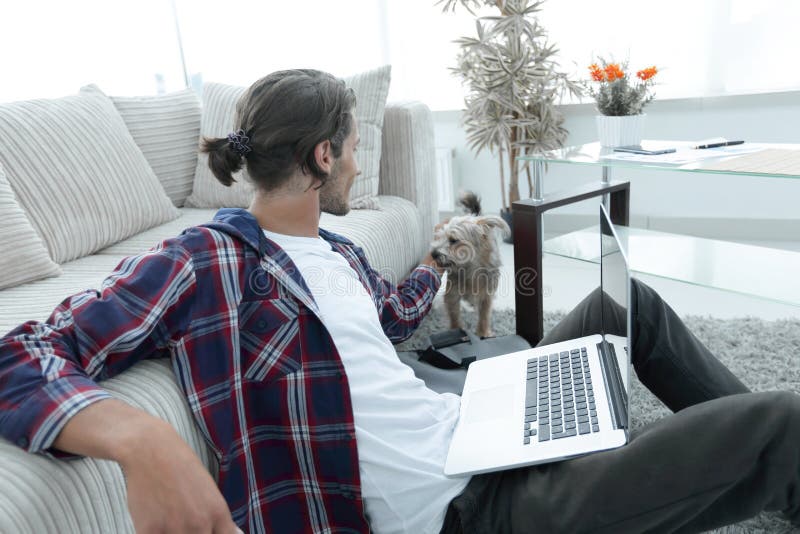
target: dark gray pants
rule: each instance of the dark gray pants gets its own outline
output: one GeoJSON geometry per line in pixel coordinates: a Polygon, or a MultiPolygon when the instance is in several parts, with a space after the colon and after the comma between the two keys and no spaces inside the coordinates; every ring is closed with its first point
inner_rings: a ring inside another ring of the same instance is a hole
{"type": "MultiPolygon", "coordinates": [[[[475,476],[463,493],[450,504],[443,533],[583,533],[698,532],[744,520],[764,510],[781,510],[795,523],[800,523],[800,396],[784,392],[752,393],[689,332],[671,308],[650,287],[635,281],[632,296],[634,338],[633,361],[639,380],[675,413],[643,428],[625,447],[555,463],[475,476]]],[[[541,340],[545,344],[600,332],[599,294],[595,291],[541,340]]]]}

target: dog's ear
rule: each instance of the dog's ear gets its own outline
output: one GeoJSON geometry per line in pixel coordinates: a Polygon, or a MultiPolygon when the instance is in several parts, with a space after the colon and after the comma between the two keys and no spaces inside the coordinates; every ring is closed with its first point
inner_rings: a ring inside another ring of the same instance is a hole
{"type": "Polygon", "coordinates": [[[491,231],[496,229],[501,231],[504,237],[508,237],[511,232],[508,225],[501,217],[493,215],[479,217],[476,222],[486,228],[486,235],[488,235],[491,231]]]}

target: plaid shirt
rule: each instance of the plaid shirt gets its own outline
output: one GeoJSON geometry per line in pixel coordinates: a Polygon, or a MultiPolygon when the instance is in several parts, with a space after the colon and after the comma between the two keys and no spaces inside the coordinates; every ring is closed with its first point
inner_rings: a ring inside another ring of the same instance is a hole
{"type": "MultiPolygon", "coordinates": [[[[70,417],[91,404],[111,396],[95,383],[120,373],[144,358],[171,357],[176,378],[195,416],[197,426],[219,459],[219,485],[237,524],[251,532],[369,532],[361,496],[354,424],[347,375],[332,339],[319,318],[317,306],[305,282],[286,253],[263,235],[254,217],[243,209],[222,209],[208,225],[191,228],[141,255],[124,259],[98,291],[85,291],[63,301],[45,323],[27,322],[0,339],[0,435],[32,452],[46,452],[70,417]]],[[[341,236],[320,229],[320,235],[347,259],[371,294],[386,335],[395,343],[409,337],[429,310],[441,277],[431,267],[419,266],[398,288],[383,279],[370,267],[362,250],[341,236]]]]}

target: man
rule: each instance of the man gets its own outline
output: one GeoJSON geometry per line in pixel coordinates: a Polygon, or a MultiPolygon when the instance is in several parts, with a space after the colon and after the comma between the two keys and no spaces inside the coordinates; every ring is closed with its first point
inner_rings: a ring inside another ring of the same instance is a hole
{"type": "MultiPolygon", "coordinates": [[[[752,394],[692,336],[653,290],[636,283],[633,296],[638,341],[632,356],[640,379],[678,413],[650,426],[625,448],[548,465],[473,477],[445,478],[441,472],[460,404],[457,396],[432,393],[397,359],[390,342],[406,339],[428,312],[440,283],[440,270],[429,255],[398,288],[381,279],[354,244],[318,227],[320,211],[347,214],[349,189],[357,173],[358,126],[352,114],[355,98],[342,82],[321,72],[278,71],[252,85],[237,106],[237,133],[203,143],[213,172],[226,185],[243,164],[258,190],[249,210],[221,210],[210,225],[194,228],[144,254],[124,261],[99,293],[89,291],[66,300],[45,323],[25,323],[0,341],[0,434],[36,453],[50,449],[119,461],[126,475],[130,511],[138,532],[236,532],[236,525],[249,532],[584,532],[693,531],[740,520],[764,509],[782,509],[798,522],[800,505],[795,489],[800,473],[800,399],[790,394],[752,394]],[[221,463],[217,485],[170,425],[109,397],[94,382],[121,372],[143,358],[169,356],[197,423],[221,463]]],[[[597,332],[599,299],[593,293],[544,339],[544,343],[597,332]]]]}

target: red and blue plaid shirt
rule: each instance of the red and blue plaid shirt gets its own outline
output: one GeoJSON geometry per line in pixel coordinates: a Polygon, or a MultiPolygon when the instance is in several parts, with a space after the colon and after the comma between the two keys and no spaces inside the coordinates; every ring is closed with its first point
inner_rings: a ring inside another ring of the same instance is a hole
{"type": "MultiPolygon", "coordinates": [[[[222,209],[208,225],[191,228],[146,253],[123,260],[98,291],[85,291],[64,300],[45,323],[27,322],[0,339],[0,435],[32,452],[46,451],[72,415],[93,403],[111,396],[95,383],[120,373],[144,358],[171,357],[176,378],[195,416],[196,424],[219,459],[219,486],[238,525],[250,532],[369,532],[361,496],[354,424],[347,375],[332,339],[319,318],[317,306],[305,282],[286,253],[265,237],[254,217],[243,209],[222,209]]],[[[341,236],[320,229],[320,235],[348,260],[373,298],[384,332],[394,343],[409,337],[429,310],[440,283],[440,276],[430,266],[420,266],[397,288],[371,269],[362,250],[341,236]]]]}

